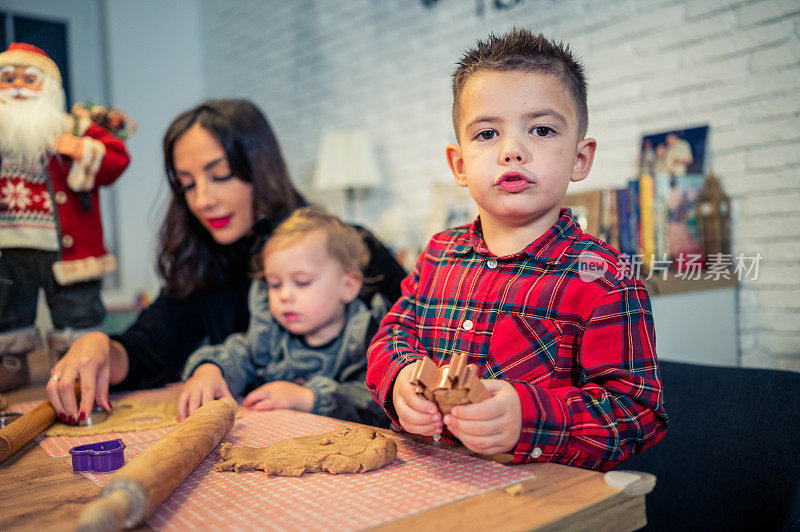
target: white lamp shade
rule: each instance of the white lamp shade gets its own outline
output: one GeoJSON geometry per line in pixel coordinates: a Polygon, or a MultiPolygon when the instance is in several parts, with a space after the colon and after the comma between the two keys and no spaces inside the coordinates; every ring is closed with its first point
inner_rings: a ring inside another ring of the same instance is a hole
{"type": "Polygon", "coordinates": [[[312,185],[317,190],[326,191],[376,187],[380,182],[380,173],[376,158],[370,141],[365,131],[361,130],[337,130],[325,132],[321,140],[312,185]]]}

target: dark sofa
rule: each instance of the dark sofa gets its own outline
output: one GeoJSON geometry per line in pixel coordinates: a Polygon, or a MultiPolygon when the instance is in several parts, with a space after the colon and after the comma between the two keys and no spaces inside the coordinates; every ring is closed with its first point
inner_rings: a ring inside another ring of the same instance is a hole
{"type": "Polygon", "coordinates": [[[616,469],[644,471],[657,475],[656,488],[646,498],[648,525],[645,530],[685,531],[694,530],[727,530],[779,531],[800,530],[800,372],[710,366],[662,361],[660,365],[664,386],[665,406],[670,422],[667,433],[660,443],[619,465],[616,469]]]}

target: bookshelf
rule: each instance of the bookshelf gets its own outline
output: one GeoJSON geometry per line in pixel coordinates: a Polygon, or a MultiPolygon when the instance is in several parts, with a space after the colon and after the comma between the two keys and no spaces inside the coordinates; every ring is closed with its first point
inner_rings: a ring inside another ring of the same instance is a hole
{"type": "Polygon", "coordinates": [[[706,279],[688,280],[671,274],[666,279],[654,278],[644,281],[651,299],[656,331],[656,348],[659,359],[702,364],[732,366],[740,366],[737,303],[739,282],[735,279],[706,279]]]}

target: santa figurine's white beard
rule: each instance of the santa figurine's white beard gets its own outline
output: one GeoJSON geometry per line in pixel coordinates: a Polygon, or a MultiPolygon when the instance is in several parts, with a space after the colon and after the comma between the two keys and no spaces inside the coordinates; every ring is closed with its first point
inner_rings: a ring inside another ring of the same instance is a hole
{"type": "Polygon", "coordinates": [[[15,161],[33,165],[43,163],[49,155],[55,154],[55,142],[58,137],[66,132],[67,122],[64,110],[65,99],[63,90],[56,80],[46,76],[43,83],[42,91],[36,97],[28,99],[17,99],[13,97],[17,90],[11,89],[0,91],[0,156],[15,161]]]}

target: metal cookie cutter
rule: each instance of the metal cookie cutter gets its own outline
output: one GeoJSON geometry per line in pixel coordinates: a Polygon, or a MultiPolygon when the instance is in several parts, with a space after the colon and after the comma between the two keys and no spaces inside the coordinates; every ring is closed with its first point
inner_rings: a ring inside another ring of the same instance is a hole
{"type": "Polygon", "coordinates": [[[69,452],[72,456],[72,463],[74,471],[87,471],[92,470],[98,472],[106,472],[118,469],[124,464],[124,453],[125,445],[121,439],[116,439],[90,444],[78,446],[71,448],[69,452]]]}
{"type": "Polygon", "coordinates": [[[8,412],[2,411],[0,414],[0,428],[3,428],[8,425],[12,422],[20,418],[24,414],[16,412],[8,412]]]}
{"type": "Polygon", "coordinates": [[[107,419],[108,415],[108,411],[104,408],[100,406],[95,406],[84,420],[79,421],[77,424],[79,426],[92,426],[101,423],[107,419]]]}

